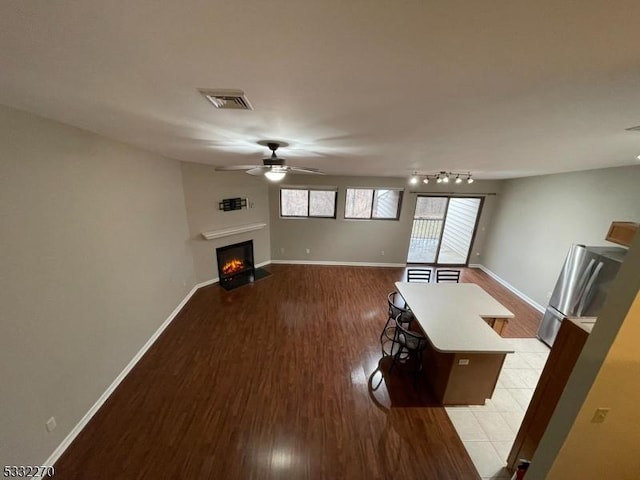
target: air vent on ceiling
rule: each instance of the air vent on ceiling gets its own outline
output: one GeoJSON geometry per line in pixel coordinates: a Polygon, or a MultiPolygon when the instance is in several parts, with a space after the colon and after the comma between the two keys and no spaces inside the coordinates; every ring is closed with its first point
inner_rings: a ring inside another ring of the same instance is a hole
{"type": "Polygon", "coordinates": [[[640,132],[640,125],[632,127],[631,127],[624,129],[627,131],[635,131],[640,132]]]}
{"type": "Polygon", "coordinates": [[[253,110],[253,108],[242,90],[226,89],[214,89],[216,90],[199,89],[199,92],[217,108],[220,109],[230,109],[253,110]]]}

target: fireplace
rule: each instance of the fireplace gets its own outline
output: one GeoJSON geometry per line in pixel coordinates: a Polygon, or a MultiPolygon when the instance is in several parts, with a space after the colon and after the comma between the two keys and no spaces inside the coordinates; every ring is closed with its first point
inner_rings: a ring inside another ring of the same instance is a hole
{"type": "Polygon", "coordinates": [[[253,240],[234,244],[222,247],[216,249],[220,285],[227,290],[252,282],[255,277],[255,271],[253,251],[253,240]]]}

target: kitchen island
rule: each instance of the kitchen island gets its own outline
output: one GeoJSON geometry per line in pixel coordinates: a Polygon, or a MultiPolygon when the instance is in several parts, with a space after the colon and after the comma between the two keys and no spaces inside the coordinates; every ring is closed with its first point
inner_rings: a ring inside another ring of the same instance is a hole
{"type": "Polygon", "coordinates": [[[509,345],[490,325],[503,324],[506,320],[513,318],[513,314],[477,285],[468,283],[456,284],[433,284],[397,282],[396,287],[413,313],[417,324],[427,337],[429,345],[424,353],[424,368],[428,381],[440,403],[444,405],[481,405],[492,396],[498,377],[507,354],[514,351],[509,345]]]}

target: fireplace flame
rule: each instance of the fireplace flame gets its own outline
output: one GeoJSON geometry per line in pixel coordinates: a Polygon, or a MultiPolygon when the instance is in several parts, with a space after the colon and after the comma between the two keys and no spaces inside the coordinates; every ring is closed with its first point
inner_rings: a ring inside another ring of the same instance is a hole
{"type": "Polygon", "coordinates": [[[245,265],[243,261],[238,259],[233,259],[224,264],[222,268],[222,272],[226,275],[228,275],[241,270],[245,268],[245,265]]]}

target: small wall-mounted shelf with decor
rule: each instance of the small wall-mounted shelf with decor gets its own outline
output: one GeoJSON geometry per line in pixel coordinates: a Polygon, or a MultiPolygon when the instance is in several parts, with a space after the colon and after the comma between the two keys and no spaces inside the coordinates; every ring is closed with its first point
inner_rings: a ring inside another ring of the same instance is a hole
{"type": "Polygon", "coordinates": [[[257,223],[253,224],[250,224],[212,231],[204,232],[200,233],[206,240],[211,240],[224,237],[247,232],[261,229],[266,227],[266,223],[257,223]]]}
{"type": "Polygon", "coordinates": [[[219,210],[226,211],[230,211],[239,210],[243,208],[247,208],[247,198],[242,198],[238,197],[234,198],[223,199],[219,204],[219,210]]]}
{"type": "Polygon", "coordinates": [[[606,237],[606,240],[628,247],[630,247],[634,237],[639,228],[640,224],[632,222],[626,222],[614,221],[611,225],[606,237]]]}

